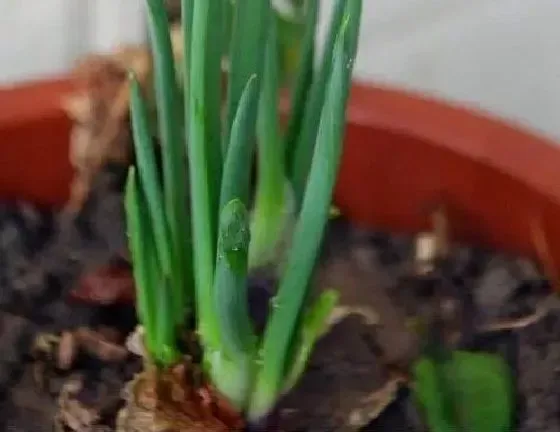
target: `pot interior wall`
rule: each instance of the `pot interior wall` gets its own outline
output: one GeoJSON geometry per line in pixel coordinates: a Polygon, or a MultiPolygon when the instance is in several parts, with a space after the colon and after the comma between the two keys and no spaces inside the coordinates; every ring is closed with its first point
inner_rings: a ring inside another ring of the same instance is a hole
{"type": "Polygon", "coordinates": [[[560,253],[560,242],[554,240],[560,236],[560,175],[560,153],[552,142],[486,117],[441,103],[395,91],[359,85],[354,86],[350,106],[345,148],[335,195],[336,203],[344,214],[358,224],[402,232],[416,232],[428,227],[430,209],[441,202],[447,207],[452,235],[456,239],[481,246],[485,246],[520,254],[536,255],[533,226],[544,229],[552,257],[560,253]]]}
{"type": "Polygon", "coordinates": [[[71,124],[61,108],[60,99],[72,88],[68,79],[22,85],[7,89],[0,89],[0,199],[5,200],[27,200],[39,205],[51,207],[58,207],[63,205],[67,199],[72,171],[68,158],[69,133],[71,124]]]}

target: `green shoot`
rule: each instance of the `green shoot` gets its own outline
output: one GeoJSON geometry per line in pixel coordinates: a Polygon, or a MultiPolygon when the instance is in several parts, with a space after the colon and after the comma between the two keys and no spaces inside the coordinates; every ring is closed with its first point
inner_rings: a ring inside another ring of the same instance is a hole
{"type": "Polygon", "coordinates": [[[285,138],[285,143],[286,163],[288,168],[292,169],[292,162],[294,153],[304,117],[306,102],[313,79],[315,48],[315,39],[319,7],[319,0],[308,0],[306,4],[306,22],[301,54],[296,76],[295,84],[291,96],[291,108],[285,138]]]}
{"type": "Polygon", "coordinates": [[[272,17],[270,0],[239,1],[230,4],[205,0],[182,0],[184,59],[180,68],[175,68],[169,37],[169,24],[164,14],[163,0],[147,0],[154,64],[154,78],[159,137],[163,148],[163,170],[161,177],[156,162],[146,106],[138,82],[131,78],[131,118],[137,165],[129,171],[126,192],[126,213],[134,276],[138,291],[138,315],[145,328],[146,346],[152,359],[163,368],[180,359],[175,343],[177,330],[184,330],[187,307],[196,317],[196,330],[204,350],[203,369],[218,391],[253,421],[267,414],[284,392],[291,390],[304,371],[316,340],[322,335],[338,297],[336,292],[328,291],[308,305],[311,277],[329,216],[330,203],[341,154],[345,114],[360,22],[362,0],[339,0],[331,30],[331,47],[325,52],[319,76],[313,77],[313,46],[318,1],[310,0],[302,58],[293,105],[287,142],[297,143],[292,161],[303,161],[310,150],[307,172],[295,184],[301,186],[301,207],[291,242],[291,247],[264,335],[255,334],[247,302],[249,270],[254,263],[259,263],[284,235],[290,193],[285,180],[285,148],[278,121],[279,68],[277,23],[272,17]],[[221,119],[220,66],[225,31],[215,24],[225,21],[233,11],[233,22],[225,121],[221,119]],[[257,135],[258,139],[258,177],[252,220],[248,210],[251,200],[250,175],[257,135]],[[175,70],[181,70],[184,87],[182,107],[175,70]]]}
{"type": "Polygon", "coordinates": [[[297,331],[298,318],[306,297],[306,293],[328,218],[332,192],[338,169],[342,145],[346,104],[349,92],[350,79],[355,53],[356,42],[352,38],[357,38],[361,5],[360,0],[351,0],[346,3],[343,23],[337,33],[337,39],[332,60],[332,73],[327,82],[325,103],[321,111],[315,150],[301,211],[292,240],[292,244],[285,271],[281,277],[279,291],[273,303],[272,314],[265,331],[262,349],[262,367],[258,373],[249,413],[250,418],[258,418],[266,414],[273,406],[283,389],[286,367],[292,361],[286,356],[297,331]]]}
{"type": "Polygon", "coordinates": [[[250,237],[248,212],[244,204],[238,199],[233,199],[224,206],[220,220],[220,232],[218,247],[215,286],[221,291],[215,296],[217,316],[220,322],[221,340],[221,345],[225,354],[232,358],[239,356],[246,356],[254,350],[255,342],[255,337],[248,312],[247,297],[247,262],[248,248],[250,237]]]}
{"type": "Polygon", "coordinates": [[[238,199],[233,199],[225,205],[221,214],[215,282],[215,310],[220,328],[220,348],[215,350],[208,346],[205,355],[210,366],[210,376],[221,392],[241,412],[246,405],[251,390],[257,339],[253,329],[248,310],[247,295],[248,251],[250,238],[248,213],[244,204],[238,199]]]}
{"type": "Polygon", "coordinates": [[[303,373],[316,341],[322,336],[327,326],[327,322],[330,316],[337,304],[339,296],[337,291],[331,290],[323,292],[319,298],[310,307],[305,314],[296,342],[297,350],[294,354],[292,365],[287,371],[283,391],[287,392],[295,385],[303,373]]]}
{"type": "MultiPolygon", "coordinates": [[[[193,243],[196,247],[196,251],[193,255],[196,294],[197,326],[203,342],[218,345],[217,329],[212,324],[212,291],[214,271],[215,249],[215,226],[211,223],[217,219],[217,208],[213,208],[209,179],[211,175],[208,148],[206,144],[207,130],[207,124],[205,114],[206,96],[206,47],[208,43],[207,36],[211,25],[210,20],[210,7],[209,2],[192,0],[192,25],[190,45],[190,66],[185,72],[190,74],[189,79],[184,81],[189,82],[188,97],[188,118],[185,123],[189,125],[188,136],[188,146],[191,193],[191,211],[193,234],[193,243]]],[[[183,5],[188,2],[184,0],[183,5]]]]}
{"type": "Polygon", "coordinates": [[[232,39],[229,58],[228,88],[226,106],[226,116],[223,145],[223,154],[227,152],[227,146],[230,141],[229,136],[240,99],[247,82],[254,75],[260,81],[263,64],[263,55],[267,38],[267,29],[270,21],[271,9],[270,0],[244,0],[235,2],[233,18],[232,39]]]}
{"type": "MultiPolygon", "coordinates": [[[[296,93],[293,103],[300,103],[305,99],[305,109],[303,113],[293,110],[293,115],[303,116],[300,125],[293,125],[299,132],[296,137],[295,132],[289,130],[288,143],[290,155],[289,164],[289,172],[296,199],[297,208],[300,209],[304,195],[315,144],[315,138],[320,124],[321,108],[324,102],[327,83],[332,67],[331,54],[335,46],[335,41],[340,27],[343,21],[347,0],[338,0],[330,23],[329,34],[324,48],[321,67],[317,75],[313,79],[311,87],[306,95],[302,95],[305,84],[305,72],[310,67],[306,62],[302,63],[301,77],[302,83],[297,82],[302,88],[296,88],[300,93],[296,93]]],[[[292,122],[298,121],[292,118],[292,122]]]]}
{"type": "Polygon", "coordinates": [[[236,115],[234,119],[230,136],[230,143],[228,147],[228,153],[225,161],[224,172],[220,197],[220,207],[223,209],[225,205],[235,198],[240,199],[243,204],[247,207],[249,200],[249,191],[250,171],[253,154],[254,143],[253,136],[257,113],[258,91],[256,75],[252,75],[248,80],[241,96],[236,115]]]}
{"type": "Polygon", "coordinates": [[[141,94],[141,90],[137,81],[132,76],[131,83],[131,104],[132,132],[137,160],[138,172],[141,187],[146,198],[146,203],[154,232],[158,263],[164,274],[169,275],[171,267],[171,250],[164,208],[162,190],[157,169],[154,149],[149,130],[147,108],[141,94]]]}
{"type": "Polygon", "coordinates": [[[173,295],[174,314],[177,325],[183,321],[188,297],[188,290],[192,288],[190,237],[189,229],[182,229],[188,219],[186,183],[187,176],[185,163],[186,155],[182,141],[183,131],[181,121],[181,106],[180,93],[176,78],[170,34],[166,11],[161,2],[156,0],[148,0],[149,13],[148,21],[153,49],[154,82],[160,143],[167,150],[163,152],[163,194],[166,220],[168,227],[171,257],[169,278],[173,295]]]}
{"type": "Polygon", "coordinates": [[[165,286],[165,280],[157,262],[150,223],[150,219],[145,212],[146,201],[139,186],[135,169],[131,168],[127,181],[125,199],[126,211],[131,253],[133,260],[133,271],[138,290],[138,304],[139,316],[145,327],[146,341],[146,346],[154,361],[158,364],[164,366],[171,364],[178,359],[178,354],[175,348],[174,319],[172,312],[170,287],[165,286]]]}
{"type": "Polygon", "coordinates": [[[154,257],[150,256],[153,249],[145,248],[143,243],[149,234],[149,230],[147,222],[145,219],[145,209],[146,203],[141,195],[135,168],[133,166],[128,173],[125,196],[125,206],[126,212],[129,243],[133,264],[133,274],[137,289],[137,307],[139,318],[143,323],[145,330],[146,338],[145,343],[150,353],[157,351],[156,337],[155,332],[157,315],[154,306],[156,303],[156,287],[151,284],[148,263],[154,257]]]}
{"type": "Polygon", "coordinates": [[[251,229],[252,237],[249,253],[249,262],[250,268],[261,267],[275,260],[279,245],[287,230],[293,211],[291,204],[291,189],[285,178],[284,150],[281,142],[278,106],[279,106],[278,53],[277,29],[275,20],[271,20],[269,28],[269,37],[267,43],[262,86],[260,98],[257,131],[258,144],[257,181],[251,229]]]}
{"type": "Polygon", "coordinates": [[[483,353],[476,353],[464,351],[453,351],[444,363],[430,356],[425,356],[418,360],[414,366],[415,383],[414,388],[415,396],[423,410],[431,430],[435,432],[470,431],[491,432],[506,432],[512,430],[513,394],[511,375],[507,365],[500,356],[483,353]]]}
{"type": "Polygon", "coordinates": [[[214,228],[212,241],[215,245],[217,233],[216,229],[218,222],[219,206],[222,169],[223,161],[226,156],[222,154],[221,131],[222,72],[222,60],[223,48],[221,44],[223,37],[212,28],[218,23],[223,22],[226,4],[222,1],[209,1],[208,22],[206,29],[205,52],[205,63],[204,67],[205,75],[205,91],[203,108],[205,123],[205,144],[208,156],[208,176],[211,212],[211,223],[214,228]]]}

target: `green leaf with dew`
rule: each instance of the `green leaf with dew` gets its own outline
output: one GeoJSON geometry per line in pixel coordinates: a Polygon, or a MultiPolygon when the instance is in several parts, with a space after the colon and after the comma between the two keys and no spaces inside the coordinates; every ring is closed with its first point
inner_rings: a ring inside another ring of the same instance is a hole
{"type": "Polygon", "coordinates": [[[234,199],[225,205],[221,213],[219,234],[214,293],[215,309],[220,326],[221,346],[225,354],[233,359],[252,355],[255,349],[255,342],[256,338],[249,315],[247,287],[248,279],[248,251],[250,239],[248,211],[243,203],[238,199],[234,199]]]}

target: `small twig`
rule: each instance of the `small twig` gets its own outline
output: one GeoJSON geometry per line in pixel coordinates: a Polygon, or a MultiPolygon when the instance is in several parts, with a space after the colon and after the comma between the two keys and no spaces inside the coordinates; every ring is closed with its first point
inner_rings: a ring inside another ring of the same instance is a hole
{"type": "Polygon", "coordinates": [[[491,323],[485,324],[476,329],[481,332],[495,332],[522,329],[527,327],[539,321],[547,315],[551,309],[555,307],[554,303],[558,298],[556,293],[560,286],[560,276],[552,257],[542,221],[542,217],[536,217],[531,219],[529,223],[533,244],[539,261],[544,269],[544,271],[555,291],[549,295],[540,302],[533,313],[519,318],[507,319],[502,319],[491,323]]]}
{"type": "Polygon", "coordinates": [[[499,320],[488,324],[485,324],[477,328],[478,331],[486,333],[489,332],[496,332],[521,329],[525,328],[539,321],[547,315],[553,308],[558,306],[554,304],[558,299],[556,293],[552,293],[541,301],[533,313],[519,318],[515,318],[499,320]]]}
{"type": "Polygon", "coordinates": [[[350,426],[361,427],[377,418],[396,398],[399,387],[406,382],[406,379],[399,375],[391,376],[384,385],[370,394],[362,400],[362,406],[351,411],[348,416],[348,422],[350,426]]]}

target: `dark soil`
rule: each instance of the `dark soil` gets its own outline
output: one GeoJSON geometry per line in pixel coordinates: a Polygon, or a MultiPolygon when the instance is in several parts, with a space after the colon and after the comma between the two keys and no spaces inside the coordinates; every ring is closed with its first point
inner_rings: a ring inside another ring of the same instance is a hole
{"type": "MultiPolygon", "coordinates": [[[[54,418],[63,412],[65,423],[80,431],[112,431],[115,413],[122,403],[120,393],[123,386],[141,366],[133,355],[100,358],[110,347],[118,354],[124,338],[135,326],[134,311],[130,305],[97,306],[68,300],[68,294],[81,274],[108,262],[125,248],[122,201],[119,192],[123,179],[123,170],[112,169],[101,175],[83,215],[72,220],[20,203],[7,203],[0,207],[0,385],[0,430],[34,432],[53,430],[54,418]],[[85,329],[104,343],[106,351],[80,345],[76,336],[48,343],[38,335],[59,335],[64,331],[80,333],[85,329]],[[116,335],[107,336],[107,328],[117,329],[116,335]],[[68,363],[61,369],[61,355],[68,363]]],[[[400,372],[417,356],[420,342],[410,328],[411,320],[425,309],[426,300],[415,291],[410,280],[412,241],[408,237],[360,230],[341,220],[331,222],[316,279],[317,289],[335,288],[341,291],[341,302],[329,333],[318,344],[304,379],[282,401],[274,419],[285,431],[423,431],[421,417],[412,402],[400,372]]],[[[560,309],[549,295],[550,287],[530,261],[467,248],[455,248],[451,255],[451,263],[445,273],[448,291],[460,306],[463,330],[462,347],[495,352],[504,356],[514,371],[518,393],[517,430],[527,432],[560,431],[560,309]],[[511,330],[485,331],[497,322],[532,314],[546,299],[551,310],[527,327],[511,330]]],[[[251,305],[262,313],[268,303],[270,281],[255,280],[251,305]]]]}

